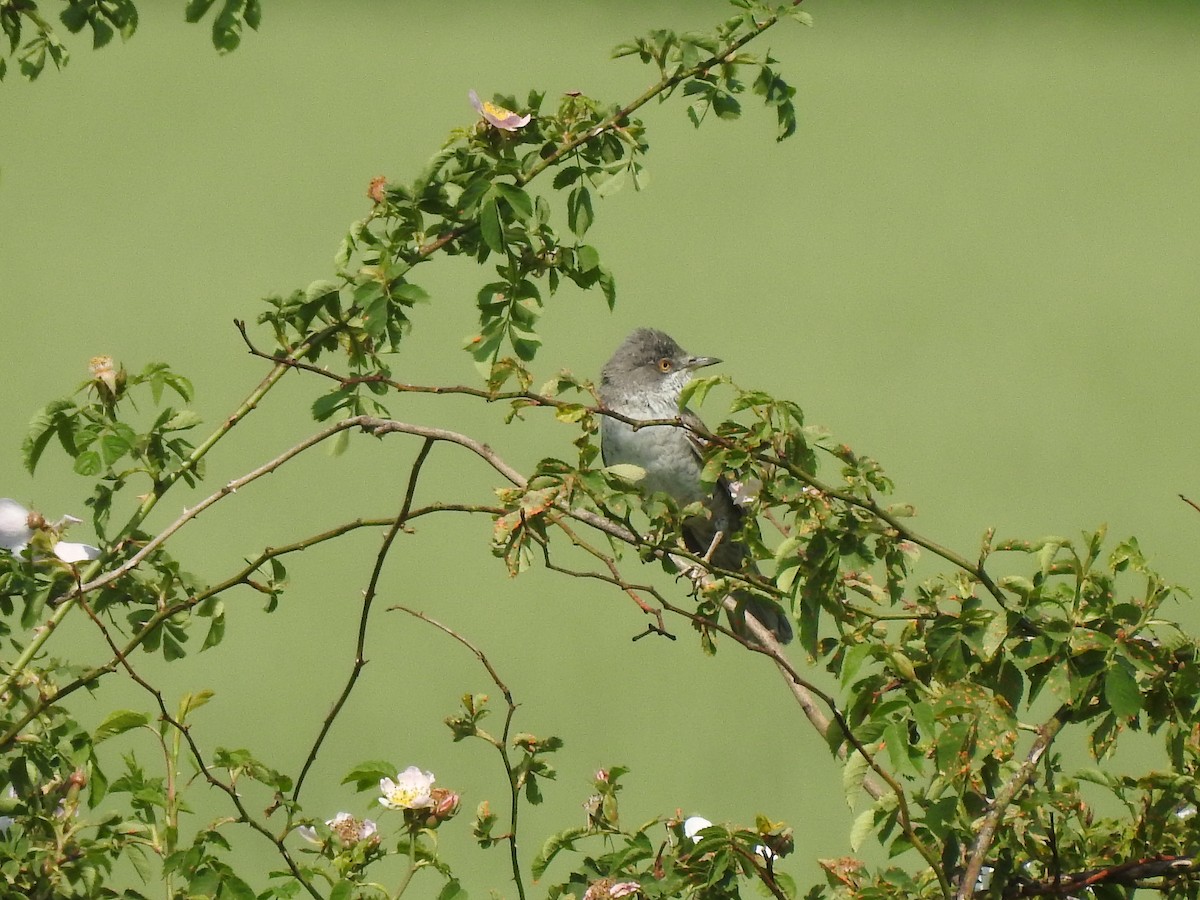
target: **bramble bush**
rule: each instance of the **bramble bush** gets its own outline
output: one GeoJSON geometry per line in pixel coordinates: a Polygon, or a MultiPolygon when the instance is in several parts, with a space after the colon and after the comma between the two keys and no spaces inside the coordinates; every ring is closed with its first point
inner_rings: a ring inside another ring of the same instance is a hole
{"type": "MultiPolygon", "coordinates": [[[[742,535],[766,574],[721,570],[680,543],[680,517],[700,511],[638,493],[637,470],[598,462],[597,423],[605,415],[591,381],[565,371],[534,390],[539,315],[566,281],[616,303],[616,279],[587,237],[601,196],[644,179],[645,125],[636,115],[650,101],[681,102],[692,123],[739,118],[750,99],[769,107],[779,141],[796,131],[793,93],[772,57],[752,50],[763,33],[785,22],[809,22],[797,5],[732,0],[733,15],[707,33],[658,30],[614,49],[651,67],[655,79],[640,96],[619,105],[581,95],[472,98],[479,117],[457,130],[412,181],[372,181],[369,212],[346,233],[329,278],[266,300],[254,323],[238,322],[241,339],[265,374],[215,430],[202,434],[190,380],[163,362],[133,368],[100,356],[74,395],[48,403],[33,419],[22,452],[31,473],[47,452],[62,452],[93,486],[86,502],[97,546],[63,540],[75,518],[52,520],[11,500],[0,502],[0,628],[4,637],[0,878],[8,897],[349,897],[466,896],[459,877],[471,861],[443,857],[436,836],[460,811],[460,794],[420,767],[368,759],[344,776],[357,792],[377,792],[378,819],[316,814],[301,802],[306,776],[355,688],[380,576],[396,537],[418,518],[463,511],[492,519],[492,550],[511,575],[541,564],[567,578],[598,578],[640,605],[652,635],[691,625],[701,652],[742,652],[746,665],[774,665],[802,714],[824,737],[856,816],[843,858],[820,860],[825,882],[803,888],[787,872],[792,830],[766,816],[729,826],[664,814],[633,828],[618,815],[624,768],[596,771],[585,823],[543,838],[532,858],[519,853],[520,808],[540,801],[562,741],[516,730],[518,704],[486,652],[453,626],[396,606],[475,654],[504,703],[468,692],[446,721],[454,741],[481,741],[496,750],[505,778],[496,802],[479,804],[470,828],[480,847],[507,853],[513,880],[495,893],[526,898],[530,875],[553,897],[734,898],[750,886],[775,898],[944,898],[1092,894],[1115,898],[1147,885],[1173,897],[1196,897],[1193,859],[1200,738],[1194,719],[1200,676],[1195,640],[1162,612],[1178,591],[1151,568],[1134,538],[1110,541],[1104,532],[999,542],[990,531],[969,554],[920,534],[880,464],[806,423],[800,405],[716,377],[693,380],[682,401],[700,407],[718,383],[732,395],[726,417],[709,431],[670,418],[654,424],[693,429],[706,445],[705,479],[753,485],[742,535]],[[268,614],[288,587],[288,556],[335,542],[362,527],[383,533],[363,591],[356,662],[298,773],[280,772],[252,749],[210,746],[192,717],[213,695],[203,690],[172,699],[138,672],[138,650],[182,666],[225,637],[224,593],[242,585],[264,594],[268,614]],[[172,553],[172,539],[211,506],[321,444],[341,449],[358,433],[419,441],[395,517],[353,521],[263,551],[218,583],[197,580],[172,553]],[[418,279],[419,267],[458,254],[480,265],[479,332],[465,344],[481,375],[478,385],[417,385],[396,377],[397,351],[417,339],[411,309],[432,301],[418,279]],[[289,375],[328,385],[310,411],[317,424],[305,440],[222,485],[159,531],[146,530],[147,517],[177,484],[203,484],[206,461],[289,375]],[[471,434],[392,418],[388,402],[415,391],[507,404],[512,429],[531,416],[552,416],[575,434],[569,458],[547,458],[525,473],[471,434]],[[493,473],[499,488],[490,503],[413,502],[425,461],[444,442],[464,448],[493,473]],[[779,603],[797,623],[797,650],[789,652],[752,618],[744,637],[720,623],[735,588],[779,603]],[[108,678],[127,678],[146,694],[141,709],[111,709],[88,731],[69,712],[66,700],[108,678]],[[1165,765],[1138,776],[1110,774],[1102,765],[1132,731],[1159,740],[1165,765]],[[106,661],[88,666],[55,652],[66,617],[84,618],[109,647],[106,661]],[[269,882],[254,886],[229,861],[233,841],[259,841],[276,859],[269,882]],[[692,599],[683,603],[635,580],[645,562],[690,576],[692,599]],[[119,734],[141,735],[156,762],[107,758],[100,745],[119,734]],[[214,822],[197,822],[186,797],[199,788],[218,790],[229,809],[214,822]],[[1085,734],[1093,764],[1078,766],[1055,749],[1066,732],[1085,734]],[[393,856],[405,861],[399,884],[379,883],[379,862],[393,856]],[[115,885],[115,862],[127,859],[143,880],[140,888],[115,885]],[[832,674],[837,691],[821,690],[806,673],[815,665],[832,674]],[[882,864],[859,858],[868,840],[883,847],[882,864]],[[272,798],[261,812],[247,802],[247,786],[272,798]],[[562,562],[563,547],[589,559],[590,569],[562,562]],[[920,580],[911,573],[920,556],[939,570],[920,580]]],[[[67,61],[66,47],[32,0],[0,0],[0,22],[25,78],[67,61]]],[[[133,0],[68,0],[59,18],[70,33],[89,29],[97,48],[138,26],[133,0]]],[[[212,19],[214,45],[228,52],[261,17],[255,0],[191,0],[188,20],[212,19]]]]}

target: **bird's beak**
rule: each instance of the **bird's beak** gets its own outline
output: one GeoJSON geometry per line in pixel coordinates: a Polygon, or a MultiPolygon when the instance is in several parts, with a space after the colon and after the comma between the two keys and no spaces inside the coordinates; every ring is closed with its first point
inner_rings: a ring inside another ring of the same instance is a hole
{"type": "Polygon", "coordinates": [[[697,369],[721,363],[721,359],[716,357],[706,356],[704,357],[688,357],[685,363],[685,368],[690,369],[697,369]]]}

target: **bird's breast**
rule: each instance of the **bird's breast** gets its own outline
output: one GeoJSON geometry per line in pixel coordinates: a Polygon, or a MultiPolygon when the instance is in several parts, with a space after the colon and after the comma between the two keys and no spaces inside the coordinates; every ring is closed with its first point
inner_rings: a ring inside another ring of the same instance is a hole
{"type": "Polygon", "coordinates": [[[699,478],[700,466],[686,433],[682,429],[671,426],[651,426],[635,429],[625,423],[607,418],[602,424],[602,436],[604,460],[608,464],[633,464],[643,469],[646,474],[640,485],[644,493],[665,492],[682,505],[708,499],[708,494],[702,490],[699,478]]]}

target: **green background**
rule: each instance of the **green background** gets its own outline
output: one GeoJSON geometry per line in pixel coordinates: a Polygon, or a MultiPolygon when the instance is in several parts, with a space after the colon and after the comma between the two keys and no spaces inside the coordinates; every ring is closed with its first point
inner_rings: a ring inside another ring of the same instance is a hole
{"type": "MultiPolygon", "coordinates": [[[[746,98],[744,120],[691,130],[680,99],[647,108],[650,187],[603,200],[590,238],[618,279],[618,307],[609,314],[600,296],[565,288],[549,305],[536,372],[547,379],[563,367],[593,377],[622,336],[639,324],[666,328],[691,352],[720,355],[735,381],[800,401],[813,422],[881,462],[919,512],[918,530],[971,556],[987,526],[1001,538],[1067,534],[1108,522],[1115,538],[1133,533],[1168,578],[1197,585],[1200,518],[1176,494],[1197,495],[1195,392],[1200,225],[1200,3],[912,2],[805,3],[817,27],[779,26],[765,39],[797,93],[798,135],[777,146],[772,115],[746,98]]],[[[163,359],[194,380],[208,426],[229,413],[266,370],[246,354],[231,320],[257,316],[260,297],[331,275],[333,251],[349,223],[370,209],[364,192],[373,175],[409,180],[449,132],[475,120],[466,92],[580,91],[606,101],[629,101],[653,79],[632,60],[608,61],[608,48],[652,27],[708,27],[728,14],[723,3],[268,3],[262,29],[226,58],[212,51],[205,28],[182,24],[181,4],[143,3],[141,30],[129,44],[94,53],[77,40],[68,70],[0,87],[0,328],[6,396],[0,407],[0,492],[52,515],[83,512],[89,485],[51,452],[33,481],[21,469],[18,448],[31,413],[83,380],[90,356],[110,353],[132,370],[163,359]]],[[[376,757],[435,770],[440,784],[464,790],[464,805],[503,800],[498,762],[480,745],[452,745],[441,721],[464,691],[496,692],[463,648],[386,606],[399,602],[425,610],[483,646],[522,704],[516,727],[567,740],[546,805],[524,820],[526,860],[549,832],[579,823],[594,768],[628,765],[627,821],[675,810],[748,823],[758,811],[796,826],[799,877],[813,876],[812,859],[845,854],[849,819],[835,765],[768,664],[729,648],[705,660],[685,627],[678,642],[629,639],[645,625],[630,601],[601,586],[535,571],[512,582],[489,553],[487,520],[425,519],[393,549],[370,631],[367,669],[306,787],[306,809],[321,817],[368,806],[336,783],[351,763],[376,757]]],[[[196,717],[201,746],[248,746],[285,771],[297,768],[351,664],[359,604],[379,538],[364,532],[290,563],[293,587],[273,617],[249,590],[228,595],[229,635],[221,647],[167,668],[148,656],[135,661],[173,693],[213,687],[218,697],[196,717]]],[[[246,556],[361,515],[395,514],[416,442],[359,438],[342,458],[317,451],[209,511],[171,543],[193,573],[216,581],[246,556]]],[[[474,292],[489,274],[460,259],[440,259],[413,274],[433,294],[394,368],[402,381],[474,384],[478,376],[460,344],[475,328],[474,292]]],[[[210,457],[205,491],[171,494],[150,523],[162,526],[194,501],[313,431],[307,408],[325,384],[293,376],[210,457]]],[[[571,428],[540,420],[505,428],[500,410],[457,399],[403,397],[390,405],[396,418],[469,430],[524,470],[545,454],[571,458],[571,428]]],[[[437,448],[416,498],[486,502],[498,480],[466,453],[437,448]]],[[[468,814],[442,831],[446,849],[473,890],[504,881],[503,851],[471,851],[468,814]]],[[[74,705],[86,722],[118,705],[149,709],[145,695],[113,676],[74,705]]],[[[68,623],[84,659],[105,657],[84,622],[68,623]]],[[[265,841],[245,836],[253,872],[272,864],[265,841]]],[[[130,737],[117,747],[153,759],[146,738],[130,737]]],[[[715,392],[704,413],[715,420],[727,395],[715,392]]]]}

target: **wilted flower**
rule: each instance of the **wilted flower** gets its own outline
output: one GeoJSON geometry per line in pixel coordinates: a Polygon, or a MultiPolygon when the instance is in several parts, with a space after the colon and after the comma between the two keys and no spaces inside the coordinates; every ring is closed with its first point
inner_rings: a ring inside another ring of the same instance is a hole
{"type": "Polygon", "coordinates": [[[376,835],[377,829],[376,823],[368,819],[359,820],[347,812],[340,812],[332,819],[325,822],[343,845],[348,845],[369,839],[376,835]]]}
{"type": "Polygon", "coordinates": [[[434,805],[431,793],[435,778],[432,773],[423,771],[415,766],[411,766],[398,774],[395,781],[389,778],[383,778],[380,782],[381,796],[378,801],[386,807],[393,809],[414,809],[430,807],[434,805]]]}
{"type": "Polygon", "coordinates": [[[640,890],[640,884],[635,881],[616,882],[608,878],[602,878],[590,884],[584,895],[584,900],[607,900],[636,895],[640,890]]]}
{"type": "MultiPolygon", "coordinates": [[[[38,529],[47,528],[58,531],[72,524],[78,524],[81,520],[72,516],[64,516],[51,526],[40,514],[28,510],[12,499],[0,497],[0,548],[16,554],[24,550],[38,529]]],[[[68,564],[98,558],[101,553],[99,548],[82,543],[56,541],[52,549],[57,557],[68,564]]]]}
{"type": "Polygon", "coordinates": [[[368,198],[378,205],[385,201],[385,189],[387,180],[385,176],[376,176],[370,181],[367,193],[368,198]]]}
{"type": "MultiPolygon", "coordinates": [[[[325,823],[342,845],[347,846],[363,841],[374,838],[377,831],[376,823],[368,819],[359,820],[347,812],[338,812],[336,816],[325,823]]],[[[315,844],[321,844],[322,840],[315,829],[310,826],[299,826],[296,831],[305,839],[315,844]]]]}
{"type": "Polygon", "coordinates": [[[469,97],[473,106],[490,125],[498,129],[509,132],[513,132],[527,125],[532,117],[528,114],[522,116],[510,110],[487,101],[481,101],[473,88],[469,93],[469,97]]]}
{"type": "Polygon", "coordinates": [[[89,370],[93,380],[101,383],[107,387],[110,393],[117,394],[118,384],[120,374],[114,365],[114,361],[111,356],[101,355],[91,358],[89,365],[89,370]]]}

